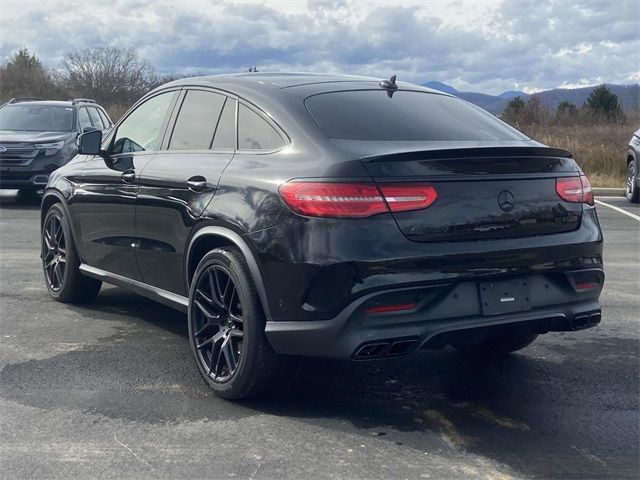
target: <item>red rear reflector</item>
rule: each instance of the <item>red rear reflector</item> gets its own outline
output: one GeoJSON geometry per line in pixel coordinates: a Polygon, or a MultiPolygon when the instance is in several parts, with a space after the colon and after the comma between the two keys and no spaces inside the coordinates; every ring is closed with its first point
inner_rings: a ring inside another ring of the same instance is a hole
{"type": "Polygon", "coordinates": [[[403,303],[405,304],[386,305],[376,306],[368,308],[365,311],[366,314],[383,313],[392,312],[405,311],[413,309],[418,304],[414,303],[403,303]]]}
{"type": "Polygon", "coordinates": [[[280,186],[279,191],[283,200],[293,211],[302,215],[318,217],[363,218],[386,212],[398,212],[425,208],[431,205],[437,197],[436,191],[432,186],[418,185],[387,185],[379,187],[373,184],[350,183],[288,182],[280,186]]]}
{"type": "Polygon", "coordinates": [[[381,185],[379,187],[388,205],[391,212],[398,212],[421,209],[429,207],[437,198],[437,193],[434,187],[428,186],[385,186],[381,185]]]}
{"type": "Polygon", "coordinates": [[[585,281],[583,282],[576,282],[575,284],[576,290],[584,290],[591,289],[599,287],[599,282],[585,281]]]}
{"type": "Polygon", "coordinates": [[[594,205],[594,198],[590,183],[587,177],[583,175],[576,177],[565,177],[556,179],[556,192],[564,201],[574,203],[586,203],[592,206],[594,205]]]}

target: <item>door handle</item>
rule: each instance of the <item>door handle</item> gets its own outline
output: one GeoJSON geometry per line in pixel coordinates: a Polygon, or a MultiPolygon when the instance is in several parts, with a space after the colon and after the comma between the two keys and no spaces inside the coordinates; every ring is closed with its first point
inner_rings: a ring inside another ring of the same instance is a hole
{"type": "Polygon", "coordinates": [[[201,176],[193,176],[187,180],[187,184],[189,189],[195,192],[201,192],[207,190],[207,182],[205,177],[201,176]]]}
{"type": "Polygon", "coordinates": [[[135,182],[135,170],[131,169],[124,171],[121,175],[121,179],[126,183],[131,183],[135,182]]]}

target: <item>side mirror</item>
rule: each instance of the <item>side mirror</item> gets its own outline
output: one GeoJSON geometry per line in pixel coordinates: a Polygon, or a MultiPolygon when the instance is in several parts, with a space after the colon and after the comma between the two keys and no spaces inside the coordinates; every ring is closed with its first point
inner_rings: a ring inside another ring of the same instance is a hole
{"type": "Polygon", "coordinates": [[[83,133],[85,133],[98,130],[96,127],[90,126],[88,126],[83,128],[83,133]]]}
{"type": "Polygon", "coordinates": [[[78,143],[78,153],[85,155],[99,155],[102,141],[102,132],[99,130],[95,130],[91,131],[87,131],[79,136],[78,143]]]}

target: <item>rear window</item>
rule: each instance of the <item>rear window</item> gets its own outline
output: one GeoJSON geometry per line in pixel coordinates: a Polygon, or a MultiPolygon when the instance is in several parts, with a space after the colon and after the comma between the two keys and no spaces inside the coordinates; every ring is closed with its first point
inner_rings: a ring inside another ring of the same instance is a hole
{"type": "Polygon", "coordinates": [[[308,110],[325,133],[330,139],[381,141],[467,141],[494,140],[499,141],[528,139],[525,136],[487,112],[458,98],[424,92],[406,91],[395,91],[390,98],[386,90],[362,90],[360,91],[342,91],[319,94],[306,98],[305,103],[308,110]]]}

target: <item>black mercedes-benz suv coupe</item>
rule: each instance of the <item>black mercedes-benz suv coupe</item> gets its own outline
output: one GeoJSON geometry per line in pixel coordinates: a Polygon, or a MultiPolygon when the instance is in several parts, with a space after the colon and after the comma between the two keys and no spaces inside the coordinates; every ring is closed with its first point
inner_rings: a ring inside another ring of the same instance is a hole
{"type": "Polygon", "coordinates": [[[137,102],[104,139],[100,130],[81,135],[78,156],[52,174],[42,201],[42,261],[48,291],[61,302],[87,301],[97,296],[103,280],[187,312],[190,343],[198,370],[219,397],[240,398],[258,394],[294,372],[301,355],[358,360],[399,356],[424,348],[454,347],[463,351],[506,353],[521,349],[545,332],[578,330],[599,324],[601,312],[598,300],[603,284],[602,235],[589,182],[568,152],[537,143],[481,109],[455,97],[407,83],[350,76],[256,73],[182,79],[159,87],[137,102]]]}
{"type": "Polygon", "coordinates": [[[0,107],[0,189],[20,189],[23,193],[30,194],[43,189],[47,183],[51,172],[70,161],[77,153],[76,141],[79,134],[87,130],[99,129],[105,134],[112,126],[112,122],[104,109],[93,100],[80,98],[68,101],[50,101],[30,98],[14,98],[0,107]]]}

